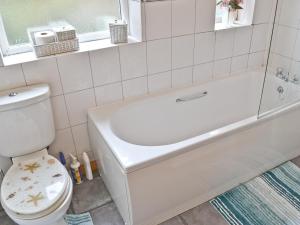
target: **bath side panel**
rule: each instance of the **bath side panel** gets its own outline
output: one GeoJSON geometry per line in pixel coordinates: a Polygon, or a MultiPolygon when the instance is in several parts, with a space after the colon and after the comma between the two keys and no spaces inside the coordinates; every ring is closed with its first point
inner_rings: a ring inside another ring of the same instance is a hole
{"type": "Polygon", "coordinates": [[[88,126],[91,146],[96,158],[100,173],[121,215],[124,220],[125,224],[131,224],[130,211],[129,202],[127,195],[127,181],[126,174],[123,173],[118,163],[109,149],[109,148],[98,131],[95,127],[93,123],[89,120],[88,126]]]}
{"type": "Polygon", "coordinates": [[[285,114],[277,118],[259,124],[251,128],[220,139],[215,142],[153,165],[133,172],[128,175],[128,182],[132,208],[132,215],[133,225],[151,225],[158,224],[176,215],[207,201],[216,196],[288,160],[300,155],[300,144],[299,140],[300,134],[300,110],[296,110],[285,114]]]}

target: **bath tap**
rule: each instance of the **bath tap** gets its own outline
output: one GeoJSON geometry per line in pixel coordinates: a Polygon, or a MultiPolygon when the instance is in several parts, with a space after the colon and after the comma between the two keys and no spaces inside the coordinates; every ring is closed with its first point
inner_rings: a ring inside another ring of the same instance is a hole
{"type": "Polygon", "coordinates": [[[282,80],[286,81],[287,83],[289,80],[289,74],[287,73],[288,74],[284,74],[284,68],[280,67],[279,66],[276,70],[275,76],[282,80]]]}
{"type": "Polygon", "coordinates": [[[281,86],[280,85],[277,89],[277,90],[279,94],[283,94],[284,92],[284,88],[281,86]]]}

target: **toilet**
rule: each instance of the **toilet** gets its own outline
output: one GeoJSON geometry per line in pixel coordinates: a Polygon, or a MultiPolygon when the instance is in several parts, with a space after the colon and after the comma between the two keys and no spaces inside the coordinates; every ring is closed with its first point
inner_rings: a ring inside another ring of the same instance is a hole
{"type": "Polygon", "coordinates": [[[71,203],[73,188],[73,183],[65,167],[55,158],[48,154],[47,147],[54,141],[55,133],[52,108],[50,100],[50,90],[48,85],[44,84],[39,84],[6,91],[0,92],[0,156],[12,158],[13,165],[8,170],[1,184],[1,203],[8,216],[16,223],[22,225],[65,225],[64,217],[71,203]]]}

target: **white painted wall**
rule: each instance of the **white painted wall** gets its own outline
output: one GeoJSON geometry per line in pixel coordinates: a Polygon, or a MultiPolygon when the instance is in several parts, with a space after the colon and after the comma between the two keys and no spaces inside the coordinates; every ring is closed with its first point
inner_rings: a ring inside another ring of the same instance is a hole
{"type": "Polygon", "coordinates": [[[272,9],[271,5],[274,0],[261,0],[257,1],[254,25],[246,28],[214,32],[215,0],[169,0],[143,3],[145,11],[144,15],[146,42],[131,45],[57,57],[6,67],[0,67],[0,90],[42,82],[50,83],[52,92],[52,101],[54,109],[56,130],[56,141],[51,145],[50,152],[55,155],[60,151],[81,155],[83,151],[90,152],[90,148],[87,130],[87,108],[96,106],[130,97],[154,92],[165,89],[221,79],[247,69],[255,69],[265,64],[265,53],[267,46],[269,25],[272,9]]]}

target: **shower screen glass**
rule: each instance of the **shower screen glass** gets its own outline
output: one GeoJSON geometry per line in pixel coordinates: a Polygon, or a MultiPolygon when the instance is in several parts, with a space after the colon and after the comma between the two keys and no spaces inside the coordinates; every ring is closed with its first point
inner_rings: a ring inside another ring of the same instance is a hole
{"type": "Polygon", "coordinates": [[[263,91],[259,113],[261,115],[277,110],[300,100],[300,12],[300,0],[277,0],[276,5],[276,13],[274,18],[273,31],[269,53],[263,91]]]}

